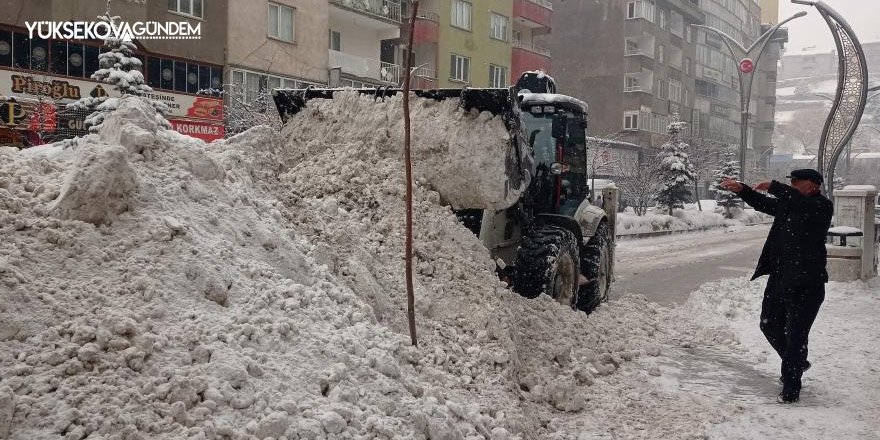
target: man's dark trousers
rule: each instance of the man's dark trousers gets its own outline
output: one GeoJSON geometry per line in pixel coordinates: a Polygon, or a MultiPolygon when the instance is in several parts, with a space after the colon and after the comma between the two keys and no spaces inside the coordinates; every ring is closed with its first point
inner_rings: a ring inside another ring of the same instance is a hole
{"type": "Polygon", "coordinates": [[[782,359],[781,371],[783,383],[783,394],[797,396],[801,388],[801,377],[808,358],[808,335],[825,296],[824,283],[820,282],[791,287],[782,285],[779,276],[772,274],[768,280],[762,307],[760,328],[769,342],[782,359]]]}

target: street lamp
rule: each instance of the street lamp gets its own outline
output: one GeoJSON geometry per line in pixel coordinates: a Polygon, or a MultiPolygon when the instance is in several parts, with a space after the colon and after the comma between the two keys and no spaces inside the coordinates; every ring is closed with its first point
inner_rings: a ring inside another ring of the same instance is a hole
{"type": "Polygon", "coordinates": [[[760,58],[771,38],[780,27],[792,20],[805,16],[806,12],[802,11],[781,22],[761,35],[749,48],[745,48],[741,43],[721,30],[709,26],[692,24],[691,26],[711,32],[721,38],[737,65],[738,78],[740,87],[741,107],[741,130],[740,163],[741,180],[745,181],[746,159],[746,152],[748,145],[748,130],[751,93],[754,78],[760,58]]]}

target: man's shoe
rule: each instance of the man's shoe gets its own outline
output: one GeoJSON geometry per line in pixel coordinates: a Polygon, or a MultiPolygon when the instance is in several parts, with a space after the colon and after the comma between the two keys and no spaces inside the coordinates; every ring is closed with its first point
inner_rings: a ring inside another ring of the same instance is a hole
{"type": "MultiPolygon", "coordinates": [[[[802,372],[805,372],[811,368],[811,363],[808,361],[807,360],[803,368],[802,372]]],[[[780,384],[784,384],[783,377],[781,376],[780,375],[779,380],[780,384]]]]}
{"type": "Polygon", "coordinates": [[[777,396],[777,403],[782,404],[790,404],[795,403],[799,401],[799,393],[789,393],[783,392],[777,396]]]}

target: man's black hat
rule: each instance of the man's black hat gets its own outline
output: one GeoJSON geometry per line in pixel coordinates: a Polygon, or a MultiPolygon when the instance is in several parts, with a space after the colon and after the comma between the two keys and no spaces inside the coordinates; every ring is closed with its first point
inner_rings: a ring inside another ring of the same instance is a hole
{"type": "Polygon", "coordinates": [[[822,184],[824,180],[822,175],[817,171],[813,169],[799,169],[791,171],[788,177],[793,180],[808,180],[820,185],[822,184]]]}

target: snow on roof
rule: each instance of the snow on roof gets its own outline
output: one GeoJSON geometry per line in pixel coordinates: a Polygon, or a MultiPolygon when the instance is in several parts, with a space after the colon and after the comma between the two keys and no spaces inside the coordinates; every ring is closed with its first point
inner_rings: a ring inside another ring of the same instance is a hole
{"type": "Polygon", "coordinates": [[[811,47],[809,48],[804,48],[799,51],[793,50],[789,52],[786,52],[785,57],[802,56],[825,55],[829,55],[835,53],[836,51],[832,49],[826,48],[819,48],[811,47]]]}
{"type": "Polygon", "coordinates": [[[774,119],[778,122],[789,122],[793,120],[795,115],[798,112],[796,111],[777,111],[774,119]]]}
{"type": "Polygon", "coordinates": [[[534,74],[540,79],[547,78],[555,83],[555,81],[553,77],[541,70],[536,70],[538,71],[527,71],[523,73],[526,74],[534,74]]]}
{"type": "Polygon", "coordinates": [[[816,158],[816,156],[812,155],[804,155],[796,154],[791,158],[794,160],[812,160],[816,158]]]}
{"type": "Polygon", "coordinates": [[[796,95],[796,91],[797,87],[786,87],[782,88],[778,88],[776,91],[776,96],[792,96],[796,95]]]}
{"type": "Polygon", "coordinates": [[[526,105],[542,105],[546,104],[550,105],[562,103],[580,107],[580,108],[584,114],[588,114],[589,107],[587,103],[567,95],[539,93],[520,93],[519,96],[521,104],[526,105]]]}
{"type": "Polygon", "coordinates": [[[878,188],[872,185],[848,185],[843,188],[843,190],[863,191],[867,191],[876,192],[878,188]]]}
{"type": "Polygon", "coordinates": [[[820,93],[832,95],[836,94],[838,82],[837,79],[831,79],[822,81],[811,87],[811,92],[816,93],[820,93]]]}

